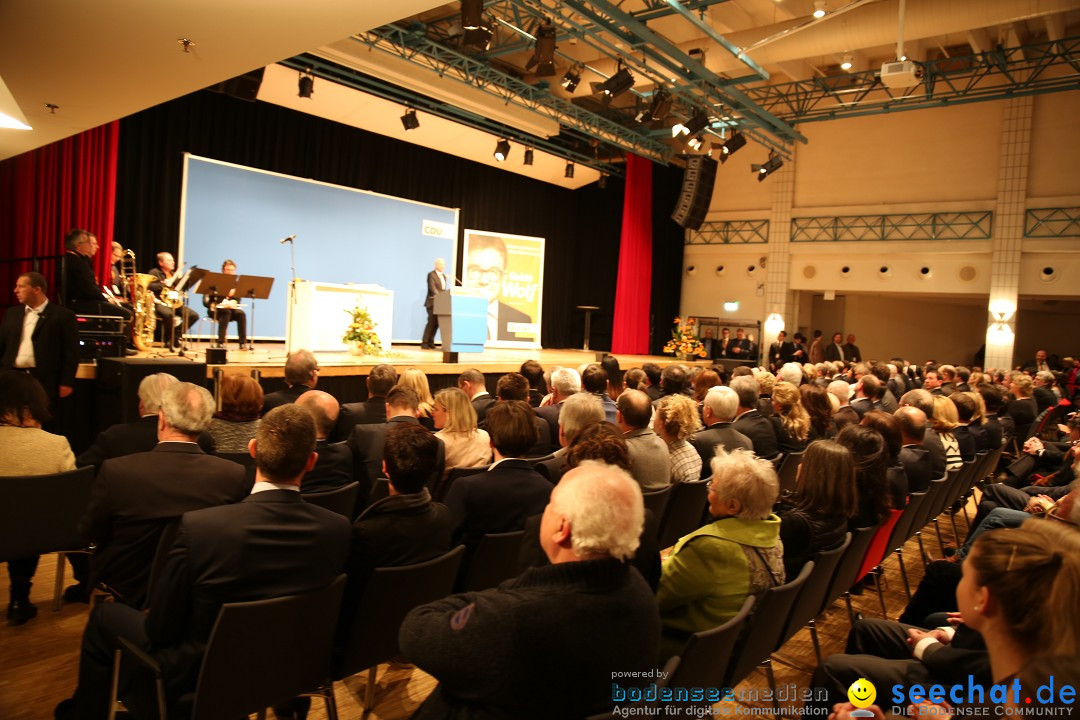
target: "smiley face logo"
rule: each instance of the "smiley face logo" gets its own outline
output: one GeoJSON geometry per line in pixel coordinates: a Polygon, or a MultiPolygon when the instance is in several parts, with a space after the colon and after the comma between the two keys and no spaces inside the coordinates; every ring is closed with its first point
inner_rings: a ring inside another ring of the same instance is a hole
{"type": "Polygon", "coordinates": [[[865,678],[860,678],[848,688],[847,694],[851,703],[858,708],[865,708],[874,703],[876,696],[876,689],[874,685],[865,678]]]}

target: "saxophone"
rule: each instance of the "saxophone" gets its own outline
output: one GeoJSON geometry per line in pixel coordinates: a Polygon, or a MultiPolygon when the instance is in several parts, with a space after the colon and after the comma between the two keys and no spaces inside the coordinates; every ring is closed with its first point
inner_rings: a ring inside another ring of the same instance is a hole
{"type": "Polygon", "coordinates": [[[155,303],[155,296],[149,289],[149,285],[157,279],[151,274],[137,272],[134,251],[127,250],[121,260],[120,272],[126,283],[126,289],[130,294],[129,299],[134,310],[133,343],[138,350],[147,352],[152,346],[157,320],[154,307],[155,303]]]}

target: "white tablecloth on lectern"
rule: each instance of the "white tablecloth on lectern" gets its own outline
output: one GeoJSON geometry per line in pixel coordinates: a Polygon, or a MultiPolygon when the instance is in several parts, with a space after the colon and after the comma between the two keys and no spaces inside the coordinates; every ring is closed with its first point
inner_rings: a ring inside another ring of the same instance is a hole
{"type": "Polygon", "coordinates": [[[357,305],[367,308],[375,324],[375,330],[382,342],[384,349],[389,348],[392,331],[393,309],[393,292],[378,285],[338,284],[313,281],[297,281],[290,287],[288,329],[288,350],[307,349],[314,351],[343,351],[346,347],[342,339],[350,320],[349,312],[357,305]]]}

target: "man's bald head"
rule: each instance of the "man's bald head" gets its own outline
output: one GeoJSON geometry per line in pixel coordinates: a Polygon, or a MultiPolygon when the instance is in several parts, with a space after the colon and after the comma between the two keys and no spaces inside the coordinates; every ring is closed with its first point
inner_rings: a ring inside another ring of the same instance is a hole
{"type": "Polygon", "coordinates": [[[336,398],[326,392],[317,390],[309,390],[301,395],[296,401],[297,405],[307,410],[311,415],[315,423],[317,439],[326,439],[335,426],[339,415],[340,405],[336,398]]]}
{"type": "Polygon", "coordinates": [[[924,438],[927,419],[926,414],[916,406],[905,406],[898,409],[894,414],[900,428],[903,444],[921,444],[924,438]]]}

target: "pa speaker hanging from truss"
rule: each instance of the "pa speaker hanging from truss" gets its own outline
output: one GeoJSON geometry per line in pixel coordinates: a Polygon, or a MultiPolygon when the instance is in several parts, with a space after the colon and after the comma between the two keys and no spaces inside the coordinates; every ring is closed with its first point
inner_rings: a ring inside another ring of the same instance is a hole
{"type": "Polygon", "coordinates": [[[680,226],[697,231],[703,223],[710,206],[718,164],[716,160],[704,155],[689,157],[683,177],[682,189],[671,218],[680,226]]]}

